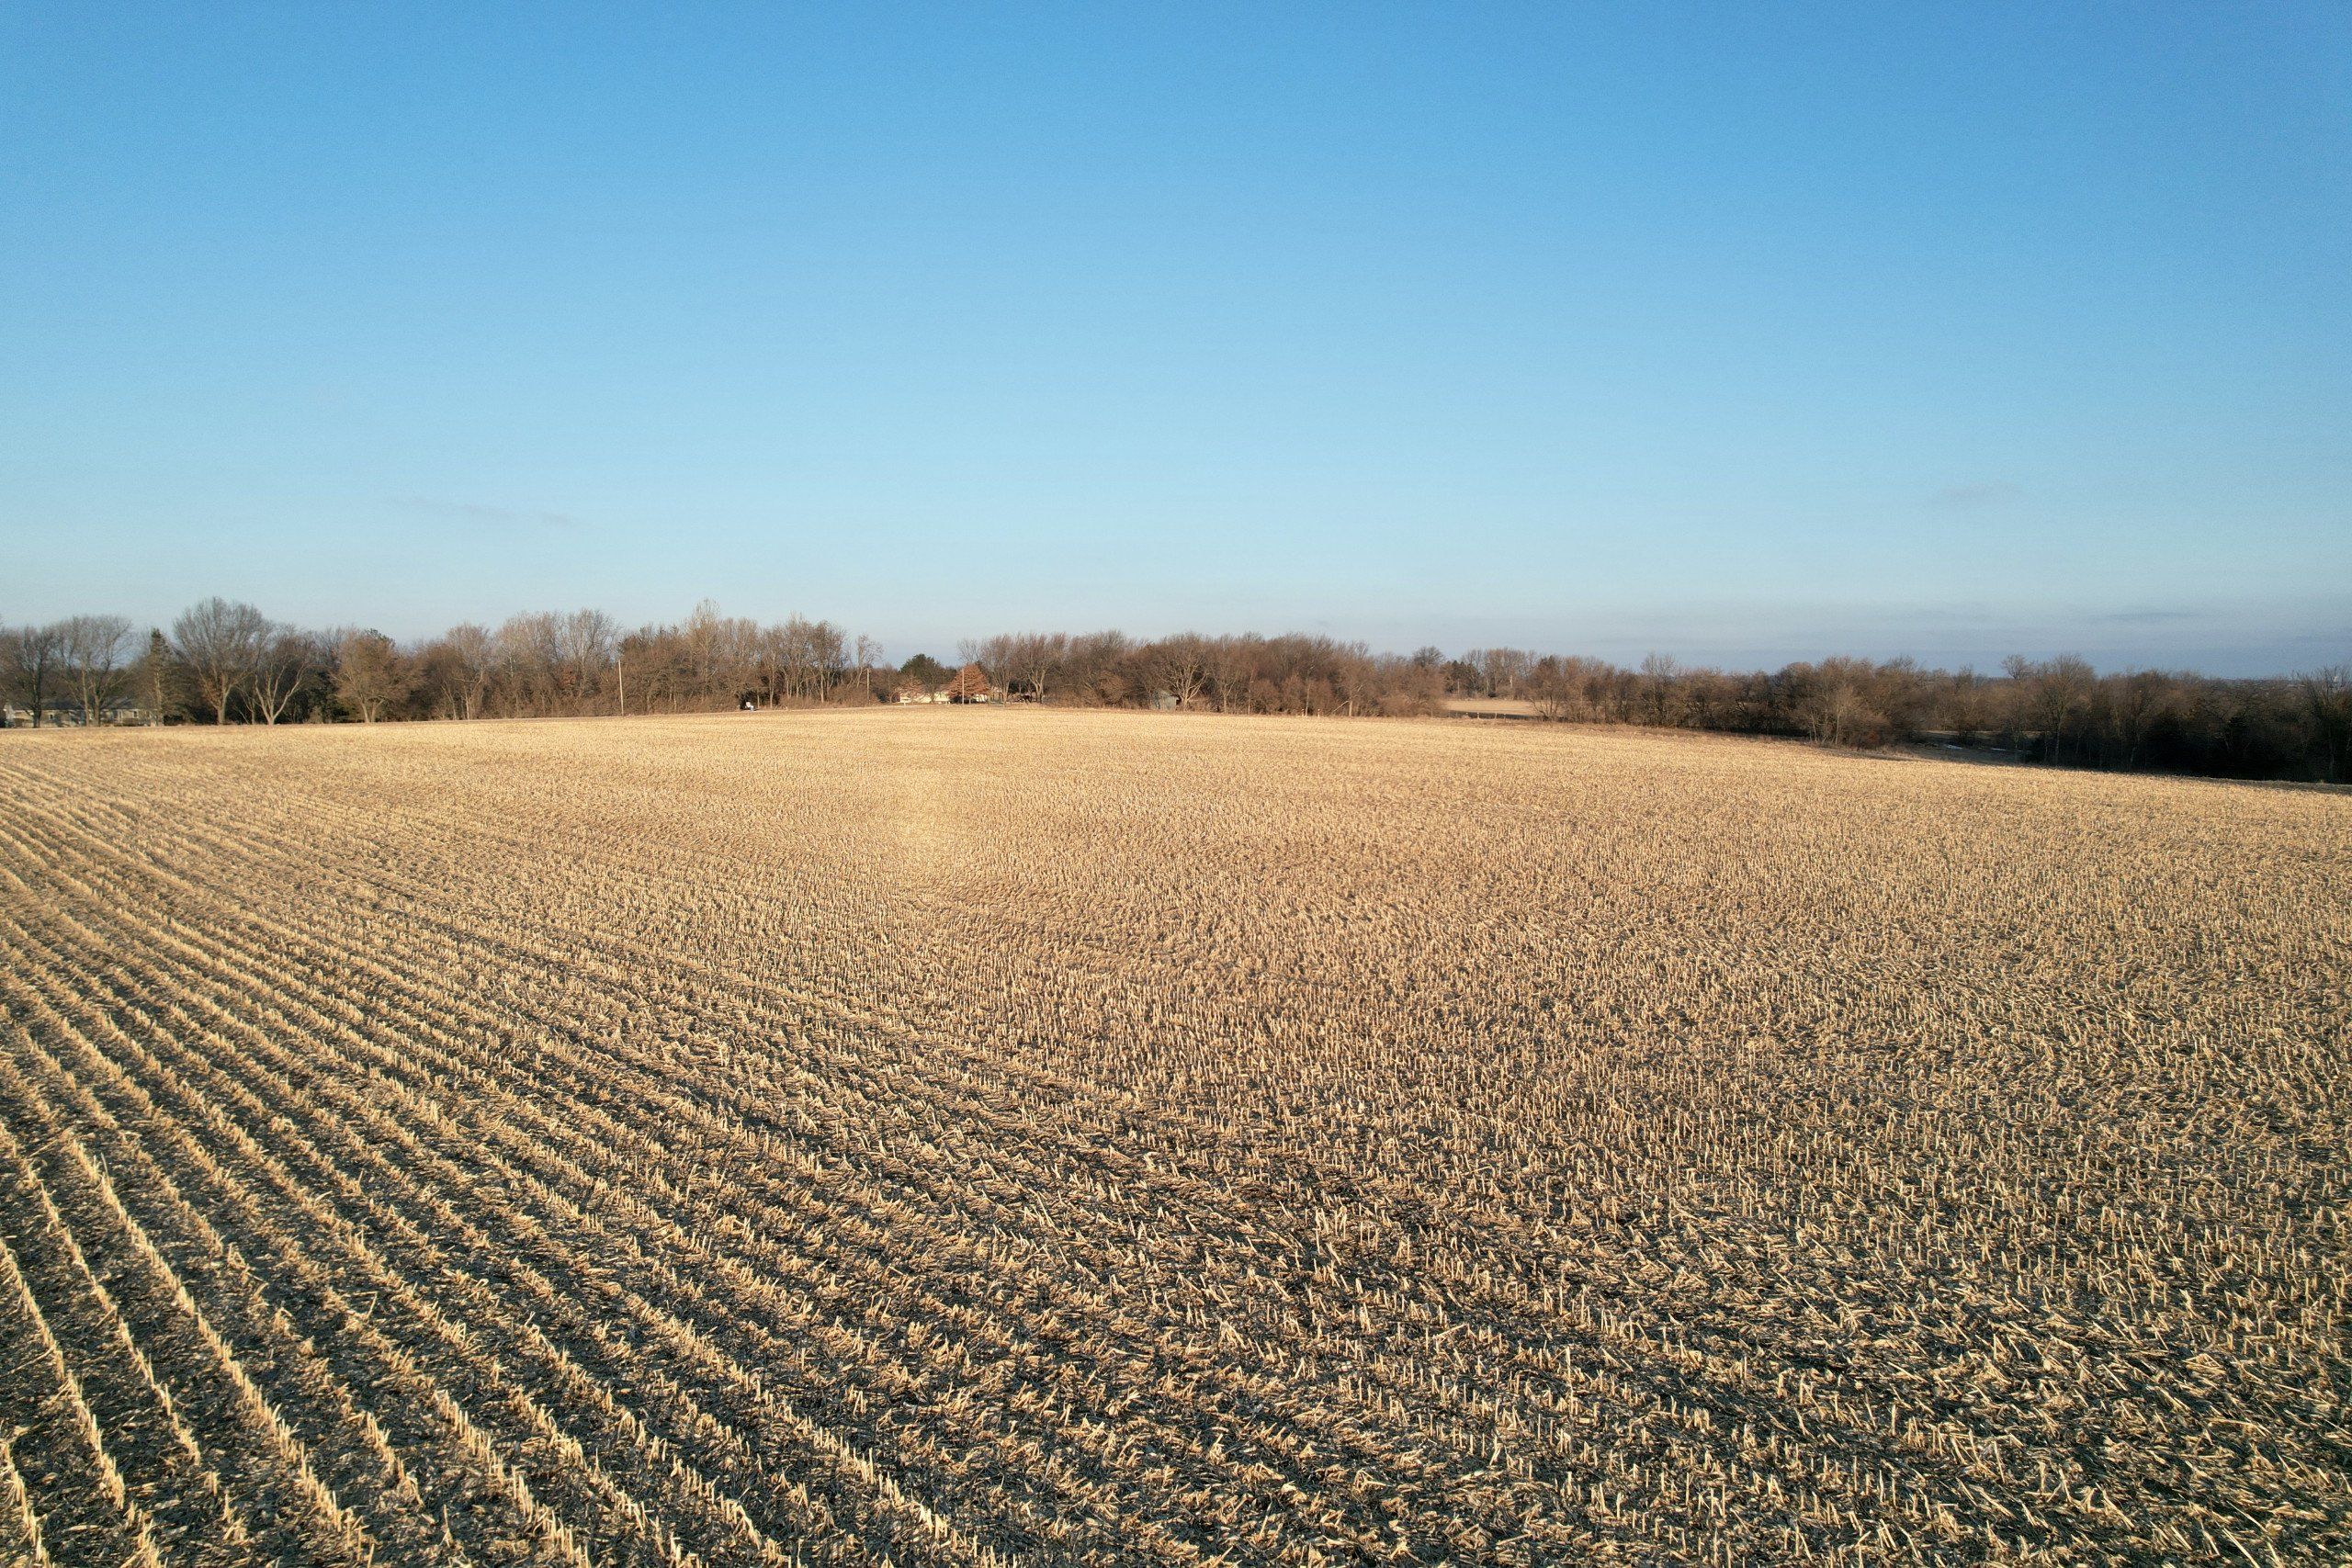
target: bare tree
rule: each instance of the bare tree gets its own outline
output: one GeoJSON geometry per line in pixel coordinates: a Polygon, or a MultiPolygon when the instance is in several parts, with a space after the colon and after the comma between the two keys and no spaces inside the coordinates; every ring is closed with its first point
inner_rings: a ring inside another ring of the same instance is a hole
{"type": "Polygon", "coordinates": [[[1471,656],[1478,668],[1489,697],[1516,699],[1533,665],[1533,657],[1521,649],[1505,647],[1481,650],[1471,656]]]}
{"type": "Polygon", "coordinates": [[[1016,648],[1019,638],[1012,634],[997,634],[979,642],[975,661],[992,672],[1009,695],[1015,675],[1015,667],[1018,661],[1016,648]]]}
{"type": "Polygon", "coordinates": [[[1259,678],[1259,658],[1265,649],[1261,638],[1252,636],[1217,637],[1209,649],[1205,681],[1218,711],[1247,711],[1251,705],[1250,694],[1253,684],[1259,678]]]}
{"type": "Polygon", "coordinates": [[[1150,648],[1149,674],[1174,698],[1179,707],[1192,708],[1201,696],[1207,676],[1209,649],[1199,635],[1187,633],[1164,638],[1150,648]]]}
{"type": "Polygon", "coordinates": [[[198,699],[213,711],[216,722],[225,724],[232,699],[252,680],[270,628],[266,618],[250,604],[228,601],[217,595],[190,607],[174,622],[173,640],[195,683],[198,699]]]}
{"type": "Polygon", "coordinates": [[[648,639],[662,638],[678,644],[684,682],[691,697],[702,702],[725,700],[730,706],[747,684],[752,684],[760,641],[758,627],[749,619],[725,617],[714,601],[707,598],[699,603],[681,627],[644,633],[648,639]]]}
{"type": "Polygon", "coordinates": [[[1640,667],[1642,702],[1646,722],[1660,726],[1670,724],[1679,716],[1679,705],[1676,701],[1676,684],[1682,669],[1673,656],[1653,651],[1645,657],[1640,667]]]}
{"type": "Polygon", "coordinates": [[[1080,635],[1070,638],[1069,654],[1069,683],[1087,701],[1112,704],[1123,701],[1130,686],[1125,669],[1133,649],[1125,634],[1113,630],[1080,635]]]}
{"type": "Polygon", "coordinates": [[[334,646],[334,687],[337,700],[367,725],[377,722],[390,705],[405,697],[413,682],[410,664],[388,637],[372,630],[345,630],[337,636],[334,646]]]}
{"type": "Polygon", "coordinates": [[[2063,761],[2069,721],[2087,706],[2097,685],[2093,668],[2077,655],[2063,655],[2040,664],[2014,656],[2004,663],[2018,699],[2021,715],[2041,742],[2041,760],[2054,763],[2063,761]]]}
{"type": "Polygon", "coordinates": [[[1796,667],[1788,672],[1800,692],[1793,704],[1795,714],[1814,739],[1829,746],[1863,746],[1884,740],[1888,721],[1873,699],[1873,671],[1867,660],[1831,657],[1815,668],[1796,667]]]}
{"type": "Polygon", "coordinates": [[[560,682],[560,647],[557,615],[542,612],[516,614],[503,623],[494,635],[495,660],[503,712],[547,712],[551,711],[560,682]]]}
{"type": "Polygon", "coordinates": [[[854,656],[863,694],[870,700],[872,696],[872,675],[875,665],[882,659],[884,652],[882,645],[866,635],[859,634],[854,640],[854,656]]]}
{"type": "Polygon", "coordinates": [[[813,694],[819,701],[827,700],[840,676],[844,656],[844,641],[842,630],[829,622],[820,620],[808,628],[813,694]]]}
{"type": "Polygon", "coordinates": [[[763,636],[763,649],[774,672],[772,679],[785,695],[797,700],[820,700],[824,697],[829,668],[839,661],[842,647],[841,633],[828,623],[808,621],[796,613],[779,626],[771,626],[763,636]]]}
{"type": "Polygon", "coordinates": [[[253,705],[266,725],[274,726],[285,718],[319,661],[315,638],[292,626],[277,626],[269,630],[254,662],[252,677],[253,705]]]}
{"type": "Polygon", "coordinates": [[[718,624],[711,654],[711,676],[715,694],[732,705],[758,686],[757,664],[760,647],[760,630],[755,622],[747,617],[724,617],[718,624]]]}
{"type": "Polygon", "coordinates": [[[1008,693],[1017,687],[1025,689],[1029,694],[1042,700],[1067,654],[1069,639],[1065,634],[1032,632],[997,635],[973,646],[976,661],[997,673],[1008,693]]]}
{"type": "Polygon", "coordinates": [[[2154,670],[2130,672],[2111,684],[2108,705],[2116,737],[2122,749],[2121,765],[2127,769],[2136,766],[2150,732],[2173,710],[2178,697],[2173,678],[2154,670]]]}
{"type": "Polygon", "coordinates": [[[1391,656],[1374,656],[1367,644],[1358,642],[1347,645],[1335,681],[1350,716],[1377,712],[1392,679],[1401,668],[1391,656]]]}
{"type": "Polygon", "coordinates": [[[40,728],[46,715],[51,683],[59,677],[63,660],[64,638],[62,623],[38,626],[29,626],[9,629],[0,640],[0,677],[5,677],[9,699],[22,698],[32,712],[34,728],[40,728]]]}
{"type": "Polygon", "coordinates": [[[811,695],[813,662],[812,640],[813,626],[797,614],[790,615],[780,626],[771,627],[767,637],[784,696],[798,701],[811,695]]]}
{"type": "Polygon", "coordinates": [[[1566,721],[1583,716],[1581,705],[1574,688],[1565,682],[1548,674],[1539,674],[1532,686],[1532,705],[1538,717],[1549,721],[1566,721]]]}
{"type": "Polygon", "coordinates": [[[1057,678],[1068,657],[1069,637],[1063,633],[1030,632],[1015,637],[1013,651],[1018,670],[1008,676],[1008,682],[1016,678],[1028,686],[1033,696],[1041,702],[1048,695],[1048,685],[1057,678]]]}
{"type": "Polygon", "coordinates": [[[2335,664],[2301,676],[2299,682],[2306,701],[2328,783],[2346,782],[2348,763],[2352,763],[2352,666],[2335,664]]]}
{"type": "Polygon", "coordinates": [[[1531,687],[1539,716],[1555,721],[1602,721],[1624,717],[1618,692],[1625,674],[1606,662],[1579,656],[1544,656],[1531,675],[1531,687]]]}
{"type": "Polygon", "coordinates": [[[584,608],[557,618],[556,637],[564,689],[576,704],[588,699],[603,672],[612,667],[620,628],[609,615],[600,610],[584,608]]]}
{"type": "Polygon", "coordinates": [[[458,718],[472,719],[481,713],[494,669],[494,649],[490,632],[477,624],[464,623],[450,629],[443,640],[451,659],[454,678],[452,695],[458,718]]]}
{"type": "Polygon", "coordinates": [[[84,724],[96,723],[100,715],[122,694],[130,674],[126,660],[131,642],[131,623],[124,616],[85,614],[72,617],[60,625],[62,662],[78,702],[84,724]]]}
{"type": "Polygon", "coordinates": [[[790,694],[793,662],[792,638],[788,627],[771,625],[761,628],[757,635],[754,665],[757,682],[763,692],[767,705],[773,706],[790,694]]]}

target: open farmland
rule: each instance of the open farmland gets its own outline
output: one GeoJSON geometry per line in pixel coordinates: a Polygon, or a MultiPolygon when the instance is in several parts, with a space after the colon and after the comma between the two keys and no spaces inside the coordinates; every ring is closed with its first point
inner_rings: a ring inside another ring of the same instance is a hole
{"type": "Polygon", "coordinates": [[[685,719],[12,736],[0,744],[0,1562],[1099,1563],[1957,1561],[2321,1562],[2352,1557],[2346,1205],[2352,1198],[2352,798],[2311,793],[1834,756],[1788,745],[1510,726],[937,709],[685,719]]]}

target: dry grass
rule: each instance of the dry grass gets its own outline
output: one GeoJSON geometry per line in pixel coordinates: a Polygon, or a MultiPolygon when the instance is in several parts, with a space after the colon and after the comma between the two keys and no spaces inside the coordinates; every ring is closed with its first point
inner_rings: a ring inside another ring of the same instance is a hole
{"type": "Polygon", "coordinates": [[[1533,701],[1502,698],[1448,698],[1442,705],[1443,712],[1450,715],[1476,717],[1531,718],[1539,716],[1541,710],[1533,701]]]}
{"type": "Polygon", "coordinates": [[[0,749],[0,1555],[39,1562],[2342,1562],[2352,1551],[2345,1212],[2352,1178],[2352,800],[2183,783],[1830,757],[1781,745],[1522,727],[934,710],[664,721],[11,737],[0,749]]]}

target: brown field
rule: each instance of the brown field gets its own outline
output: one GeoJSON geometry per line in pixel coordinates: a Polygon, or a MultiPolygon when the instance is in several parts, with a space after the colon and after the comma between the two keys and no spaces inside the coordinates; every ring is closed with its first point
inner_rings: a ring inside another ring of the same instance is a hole
{"type": "Polygon", "coordinates": [[[2352,1555],[2346,1209],[2352,1189],[2352,798],[2172,781],[1838,757],[1788,745],[1521,726],[935,709],[679,719],[0,737],[0,1562],[1220,1563],[1928,1561],[2337,1562],[2352,1555]]]}
{"type": "Polygon", "coordinates": [[[1539,708],[1533,701],[1504,698],[1470,698],[1455,697],[1446,699],[1442,705],[1443,711],[1449,716],[1485,718],[1533,718],[1539,716],[1539,708]]]}

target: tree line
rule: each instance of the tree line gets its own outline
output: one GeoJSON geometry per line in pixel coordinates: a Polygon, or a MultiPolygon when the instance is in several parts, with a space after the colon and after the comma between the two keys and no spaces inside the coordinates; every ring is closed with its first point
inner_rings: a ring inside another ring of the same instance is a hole
{"type": "MultiPolygon", "coordinates": [[[[2231,680],[2150,669],[2100,673],[2080,658],[2011,659],[1994,673],[1838,657],[1750,672],[1690,666],[1657,654],[1634,666],[1498,646],[1453,657],[1431,646],[1402,656],[1323,637],[1182,634],[1150,640],[1108,632],[1004,634],[961,644],[957,663],[979,666],[993,690],[1013,700],[1090,706],[1164,706],[1229,713],[1416,716],[1446,713],[1471,699],[1537,719],[1804,737],[1848,748],[1911,740],[1999,750],[2029,761],[2082,767],[2337,782],[2352,777],[2352,671],[2341,666],[2294,676],[2231,680]]],[[[638,714],[872,701],[944,689],[957,669],[923,653],[889,667],[877,642],[797,615],[772,625],[725,615],[707,600],[681,622],[627,629],[601,610],[517,614],[493,629],[469,623],[408,645],[368,628],[308,629],[274,621],[250,604],[212,597],[141,638],[123,616],[79,615],[48,625],[0,628],[0,680],[9,708],[34,722],[264,723],[638,714]]]]}
{"type": "Polygon", "coordinates": [[[83,615],[48,625],[0,628],[0,680],[10,705],[31,722],[247,723],[458,719],[692,711],[748,702],[759,706],[872,697],[879,647],[831,624],[796,616],[768,626],[722,615],[707,601],[681,624],[627,629],[599,609],[518,614],[493,629],[469,623],[407,646],[368,627],[312,629],[273,620],[249,604],[214,597],[189,607],[170,626],[138,638],[124,616],[83,615]]]}
{"type": "Polygon", "coordinates": [[[1015,693],[1045,700],[1121,705],[1162,694],[1180,705],[1227,712],[1412,715],[1441,713],[1468,698],[1511,705],[1533,718],[1795,737],[1856,749],[1915,740],[2004,752],[2023,761],[2081,767],[2345,783],[2352,774],[2352,669],[2341,665],[2295,676],[2235,680],[2146,669],[2100,674],[2080,657],[2007,660],[1997,673],[1926,669],[1910,660],[1834,658],[1752,672],[1689,666],[1657,653],[1629,668],[1602,660],[1496,647],[1451,657],[1432,646],[1401,656],[1317,637],[1176,637],[1137,643],[1112,632],[1081,637],[1031,633],[995,637],[964,647],[1015,693]]]}

